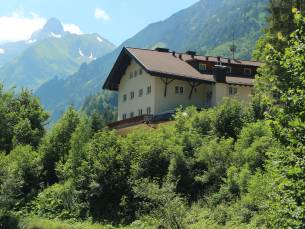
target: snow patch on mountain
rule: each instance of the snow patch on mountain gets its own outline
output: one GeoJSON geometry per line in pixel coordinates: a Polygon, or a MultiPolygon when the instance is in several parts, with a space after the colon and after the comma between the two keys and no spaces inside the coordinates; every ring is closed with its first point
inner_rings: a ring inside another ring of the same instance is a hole
{"type": "Polygon", "coordinates": [[[0,54],[5,54],[5,50],[1,48],[0,49],[0,54]]]}
{"type": "Polygon", "coordinates": [[[35,39],[31,39],[26,42],[29,44],[31,44],[36,42],[38,40],[35,39]]]}
{"type": "Polygon", "coordinates": [[[81,49],[79,47],[79,55],[83,57],[85,56],[81,49]]]}
{"type": "Polygon", "coordinates": [[[63,36],[60,34],[56,34],[52,32],[51,31],[51,36],[57,38],[61,38],[63,36]]]}
{"type": "Polygon", "coordinates": [[[103,42],[103,39],[99,37],[97,37],[97,39],[99,42],[103,42]]]}
{"type": "Polygon", "coordinates": [[[90,55],[88,58],[92,60],[96,60],[97,58],[94,57],[92,51],[90,55]]]}

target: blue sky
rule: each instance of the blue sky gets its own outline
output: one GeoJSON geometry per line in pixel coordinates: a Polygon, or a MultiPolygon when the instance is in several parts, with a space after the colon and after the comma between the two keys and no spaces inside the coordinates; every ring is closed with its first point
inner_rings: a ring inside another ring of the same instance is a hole
{"type": "Polygon", "coordinates": [[[118,45],[138,32],[146,26],[151,23],[165,19],[174,13],[191,5],[199,0],[0,0],[0,42],[6,40],[20,40],[22,36],[28,37],[31,32],[41,26],[47,18],[56,17],[66,25],[67,30],[74,30],[77,32],[91,33],[96,32],[118,45]]]}

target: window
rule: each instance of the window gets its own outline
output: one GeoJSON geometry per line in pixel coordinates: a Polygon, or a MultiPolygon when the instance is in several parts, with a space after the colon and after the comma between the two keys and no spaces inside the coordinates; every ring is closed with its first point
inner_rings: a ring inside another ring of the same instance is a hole
{"type": "Polygon", "coordinates": [[[133,77],[133,72],[131,72],[129,76],[130,79],[134,78],[133,77]]]}
{"type": "Polygon", "coordinates": [[[184,92],[184,88],[182,87],[180,87],[180,94],[183,94],[184,92]]]}
{"type": "Polygon", "coordinates": [[[139,75],[142,75],[143,71],[141,68],[139,71],[139,75]]]}
{"type": "Polygon", "coordinates": [[[151,94],[151,86],[148,86],[147,89],[147,94],[151,94]]]}
{"type": "Polygon", "coordinates": [[[250,68],[245,68],[244,70],[244,74],[248,76],[249,76],[253,73],[252,72],[250,68]]]}
{"type": "Polygon", "coordinates": [[[138,73],[137,69],[134,73],[134,77],[137,77],[138,73]]]}
{"type": "Polygon", "coordinates": [[[175,94],[183,94],[184,92],[184,88],[180,86],[175,86],[175,94]]]}
{"type": "Polygon", "coordinates": [[[127,101],[127,94],[124,94],[123,97],[123,102],[127,101]]]}
{"type": "Polygon", "coordinates": [[[141,97],[143,96],[143,89],[140,89],[139,92],[138,96],[141,97]]]}
{"type": "Polygon", "coordinates": [[[130,98],[131,100],[134,99],[134,92],[130,92],[130,98]]]}
{"type": "Polygon", "coordinates": [[[207,68],[206,64],[200,63],[199,64],[199,71],[206,71],[207,69],[207,68]]]}
{"type": "Polygon", "coordinates": [[[236,95],[237,93],[237,88],[233,87],[229,87],[229,95],[236,95]]]}
{"type": "Polygon", "coordinates": [[[143,110],[141,109],[138,110],[138,114],[140,117],[143,113],[143,110]]]}
{"type": "Polygon", "coordinates": [[[151,114],[151,107],[147,107],[147,114],[151,114]]]}
{"type": "Polygon", "coordinates": [[[232,68],[228,66],[226,66],[227,68],[227,73],[232,73],[232,68]]]}
{"type": "Polygon", "coordinates": [[[130,114],[130,118],[133,118],[134,117],[134,113],[132,111],[130,114]]]}
{"type": "Polygon", "coordinates": [[[123,120],[126,120],[127,119],[127,115],[125,114],[123,114],[123,120]]]}
{"type": "Polygon", "coordinates": [[[206,93],[206,103],[207,107],[211,107],[212,103],[212,98],[213,94],[212,91],[210,91],[206,93]]]}

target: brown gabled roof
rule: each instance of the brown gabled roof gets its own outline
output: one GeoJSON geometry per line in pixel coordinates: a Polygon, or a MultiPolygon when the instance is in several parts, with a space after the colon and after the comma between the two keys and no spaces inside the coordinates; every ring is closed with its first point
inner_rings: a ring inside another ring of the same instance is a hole
{"type": "Polygon", "coordinates": [[[126,48],[129,53],[136,58],[137,61],[140,62],[143,67],[149,72],[156,76],[161,75],[159,76],[166,75],[173,76],[176,78],[178,77],[202,81],[215,82],[212,75],[202,74],[189,64],[186,61],[191,59],[191,56],[185,54],[181,54],[183,58],[179,59],[179,53],[174,56],[172,52],[162,52],[154,50],[149,50],[133,48],[126,48]]]}
{"type": "MultiPolygon", "coordinates": [[[[154,76],[161,77],[165,77],[185,80],[198,81],[210,83],[216,83],[213,74],[202,74],[195,68],[191,66],[188,62],[192,60],[206,60],[206,57],[202,56],[192,56],[188,54],[180,53],[166,52],[144,49],[124,47],[121,52],[108,77],[103,87],[105,89],[114,90],[118,90],[118,85],[132,58],[141,65],[145,71],[154,76]]],[[[230,84],[253,86],[253,79],[242,77],[231,77],[227,76],[227,83],[230,84]]],[[[230,60],[230,64],[234,64],[257,67],[261,66],[261,62],[237,60],[230,60]]],[[[209,61],[216,62],[218,61],[217,57],[212,57],[208,56],[209,61]]],[[[229,58],[221,58],[221,63],[229,63],[229,58]]]]}

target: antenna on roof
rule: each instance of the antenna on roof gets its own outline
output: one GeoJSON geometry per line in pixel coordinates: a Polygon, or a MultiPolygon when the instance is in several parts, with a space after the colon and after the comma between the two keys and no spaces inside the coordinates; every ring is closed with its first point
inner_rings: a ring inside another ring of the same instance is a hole
{"type": "Polygon", "coordinates": [[[235,44],[235,32],[233,29],[233,43],[230,47],[230,51],[232,52],[233,59],[235,59],[235,53],[237,49],[236,45],[235,44]]]}

